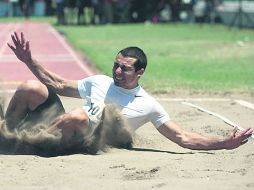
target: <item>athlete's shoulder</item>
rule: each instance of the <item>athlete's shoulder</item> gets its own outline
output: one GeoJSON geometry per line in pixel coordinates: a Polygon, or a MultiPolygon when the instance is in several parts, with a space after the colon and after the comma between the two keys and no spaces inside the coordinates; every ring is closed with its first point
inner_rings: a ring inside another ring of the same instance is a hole
{"type": "Polygon", "coordinates": [[[102,80],[100,79],[108,80],[112,80],[112,78],[106,75],[101,75],[97,74],[99,75],[93,75],[86,78],[86,79],[97,80],[102,80]]]}
{"type": "Polygon", "coordinates": [[[80,80],[80,81],[87,82],[93,82],[97,83],[95,82],[101,82],[99,83],[104,82],[111,82],[112,80],[112,78],[108,76],[104,75],[94,75],[90,76],[80,80]]]}
{"type": "Polygon", "coordinates": [[[152,99],[154,98],[150,95],[140,86],[139,90],[138,91],[135,96],[136,97],[141,97],[149,99],[152,98],[152,99]]]}
{"type": "Polygon", "coordinates": [[[155,97],[151,95],[147,92],[141,87],[140,88],[140,89],[136,95],[135,94],[136,99],[137,97],[141,97],[145,99],[146,102],[149,102],[149,105],[153,107],[154,106],[161,106],[161,104],[157,101],[155,97]]]}

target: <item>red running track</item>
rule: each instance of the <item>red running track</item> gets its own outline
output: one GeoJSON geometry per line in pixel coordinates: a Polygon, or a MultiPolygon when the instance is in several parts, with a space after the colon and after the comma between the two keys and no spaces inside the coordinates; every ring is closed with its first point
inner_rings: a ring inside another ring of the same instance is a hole
{"type": "Polygon", "coordinates": [[[42,65],[46,68],[55,73],[65,78],[74,80],[81,79],[85,77],[90,76],[94,74],[86,65],[75,53],[71,47],[66,43],[64,39],[50,24],[44,23],[25,22],[23,23],[0,23],[0,88],[7,92],[13,92],[18,84],[22,81],[36,79],[26,66],[25,64],[18,60],[14,54],[7,45],[7,43],[11,43],[11,35],[15,31],[19,33],[22,31],[25,35],[25,39],[30,42],[30,47],[33,57],[42,65]]]}

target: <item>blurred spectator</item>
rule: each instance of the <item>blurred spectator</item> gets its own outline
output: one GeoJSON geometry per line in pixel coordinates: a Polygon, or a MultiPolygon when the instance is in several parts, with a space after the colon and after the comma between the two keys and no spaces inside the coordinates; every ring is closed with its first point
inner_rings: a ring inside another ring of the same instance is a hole
{"type": "MultiPolygon", "coordinates": [[[[150,12],[151,12],[151,20],[153,23],[162,22],[166,21],[165,15],[163,15],[163,13],[166,14],[163,12],[168,11],[168,5],[167,7],[168,3],[167,0],[161,0],[157,2],[152,4],[152,8],[153,7],[150,12]]],[[[168,19],[167,22],[169,19],[168,17],[168,19]]]]}
{"type": "Polygon", "coordinates": [[[181,2],[181,6],[180,19],[182,22],[194,22],[193,8],[194,0],[182,0],[181,2]]]}
{"type": "Polygon", "coordinates": [[[103,19],[103,0],[91,0],[91,4],[93,11],[93,12],[91,20],[92,24],[97,24],[97,23],[101,24],[103,19]]]}
{"type": "Polygon", "coordinates": [[[193,9],[195,22],[199,23],[203,23],[205,20],[205,14],[206,4],[205,0],[196,0],[194,3],[193,9]]]}
{"type": "Polygon", "coordinates": [[[208,3],[207,7],[208,5],[209,15],[209,22],[214,23],[220,23],[221,21],[221,19],[216,9],[218,5],[219,6],[220,5],[222,0],[208,0],[207,3],[208,3]]]}
{"type": "Polygon", "coordinates": [[[55,0],[56,2],[56,8],[57,20],[57,24],[60,25],[64,25],[66,23],[65,20],[65,11],[64,13],[65,4],[64,0],[55,0]]]}
{"type": "Polygon", "coordinates": [[[202,23],[206,22],[206,23],[210,22],[214,22],[218,19],[218,15],[215,14],[215,8],[214,10],[215,4],[214,0],[197,0],[195,4],[194,5],[194,10],[193,8],[195,18],[195,22],[200,23],[202,23]]]}
{"type": "Polygon", "coordinates": [[[181,0],[169,0],[169,2],[171,10],[171,20],[172,22],[176,22],[180,21],[180,14],[181,0]]]}
{"type": "Polygon", "coordinates": [[[87,0],[77,0],[76,4],[77,6],[78,11],[77,14],[77,23],[78,25],[82,25],[86,23],[84,11],[85,5],[85,1],[87,0]]]}
{"type": "Polygon", "coordinates": [[[131,22],[143,22],[147,20],[146,7],[147,1],[145,0],[130,0],[131,6],[130,8],[131,22]]]}
{"type": "Polygon", "coordinates": [[[53,5],[53,1],[51,0],[44,0],[45,2],[46,10],[45,11],[45,15],[48,16],[52,16],[54,13],[53,5]]]}
{"type": "Polygon", "coordinates": [[[93,10],[92,5],[92,0],[77,0],[78,14],[78,24],[87,24],[92,22],[93,12],[92,14],[93,10]]]}
{"type": "Polygon", "coordinates": [[[76,12],[76,0],[66,0],[66,10],[65,8],[66,14],[66,24],[76,24],[76,17],[77,19],[76,12]]]}
{"type": "Polygon", "coordinates": [[[26,19],[28,19],[30,15],[30,7],[32,4],[33,3],[32,0],[19,0],[20,7],[26,19]]]}
{"type": "Polygon", "coordinates": [[[4,1],[2,1],[0,0],[0,17],[3,16],[20,16],[20,14],[24,15],[24,14],[21,9],[22,9],[22,8],[19,1],[18,0],[14,1],[8,1],[10,2],[4,1]]]}
{"type": "Polygon", "coordinates": [[[130,4],[129,0],[116,0],[115,5],[114,14],[115,12],[114,17],[116,19],[114,19],[116,23],[128,23],[130,20],[130,4]]]}
{"type": "Polygon", "coordinates": [[[102,23],[113,23],[113,14],[114,16],[113,9],[113,0],[103,0],[103,10],[102,23]]]}
{"type": "Polygon", "coordinates": [[[159,14],[160,8],[159,8],[162,1],[160,0],[161,1],[153,0],[148,0],[144,7],[145,7],[145,21],[152,21],[153,23],[157,23],[159,20],[159,14]]]}

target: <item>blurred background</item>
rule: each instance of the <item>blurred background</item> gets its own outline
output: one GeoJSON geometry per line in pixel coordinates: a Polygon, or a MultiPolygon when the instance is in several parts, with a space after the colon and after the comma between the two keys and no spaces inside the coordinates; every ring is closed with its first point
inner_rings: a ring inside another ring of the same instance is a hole
{"type": "Polygon", "coordinates": [[[232,26],[254,28],[254,0],[0,0],[0,17],[24,17],[28,19],[31,16],[37,16],[41,17],[46,16],[56,16],[58,25],[90,25],[126,23],[165,23],[170,22],[193,23],[219,23],[232,26]]]}

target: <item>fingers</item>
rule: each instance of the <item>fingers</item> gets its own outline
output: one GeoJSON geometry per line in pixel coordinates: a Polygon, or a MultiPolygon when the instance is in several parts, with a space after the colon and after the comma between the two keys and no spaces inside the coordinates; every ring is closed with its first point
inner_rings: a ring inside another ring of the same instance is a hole
{"type": "Polygon", "coordinates": [[[25,47],[25,51],[30,51],[30,47],[29,42],[30,41],[26,42],[25,47]]]}
{"type": "Polygon", "coordinates": [[[11,35],[12,40],[15,46],[16,46],[17,48],[18,44],[17,40],[16,40],[14,35],[11,35]]]}
{"type": "Polygon", "coordinates": [[[20,40],[16,32],[14,32],[15,37],[17,42],[20,44],[20,40]]]}
{"type": "Polygon", "coordinates": [[[234,137],[235,137],[238,130],[238,128],[236,126],[232,132],[231,136],[234,137]]]}
{"type": "Polygon", "coordinates": [[[252,134],[253,133],[253,129],[252,128],[248,128],[247,132],[250,134],[251,133],[252,134]]]}
{"type": "Polygon", "coordinates": [[[243,129],[242,133],[252,132],[254,130],[252,128],[248,128],[244,130],[243,129]]]}
{"type": "Polygon", "coordinates": [[[253,129],[249,128],[246,129],[240,133],[241,139],[242,139],[242,143],[245,144],[249,139],[252,135],[253,129]]]}
{"type": "Polygon", "coordinates": [[[249,135],[248,137],[244,138],[241,142],[241,144],[243,144],[247,143],[250,137],[249,135]]]}
{"type": "Polygon", "coordinates": [[[23,48],[25,44],[25,40],[23,32],[21,32],[21,44],[23,48]]]}
{"type": "Polygon", "coordinates": [[[239,134],[243,136],[248,136],[252,135],[253,129],[249,128],[246,129],[239,134]]]}
{"type": "Polygon", "coordinates": [[[241,144],[242,145],[248,142],[248,139],[246,139],[242,141],[241,144]]]}
{"type": "Polygon", "coordinates": [[[25,40],[23,32],[21,32],[21,41],[19,38],[17,33],[15,31],[14,34],[11,35],[12,40],[14,44],[16,47],[21,46],[23,48],[25,44],[25,40]]]}
{"type": "Polygon", "coordinates": [[[8,45],[10,49],[13,49],[11,50],[15,52],[15,48],[11,45],[8,43],[6,44],[8,45]]]}

